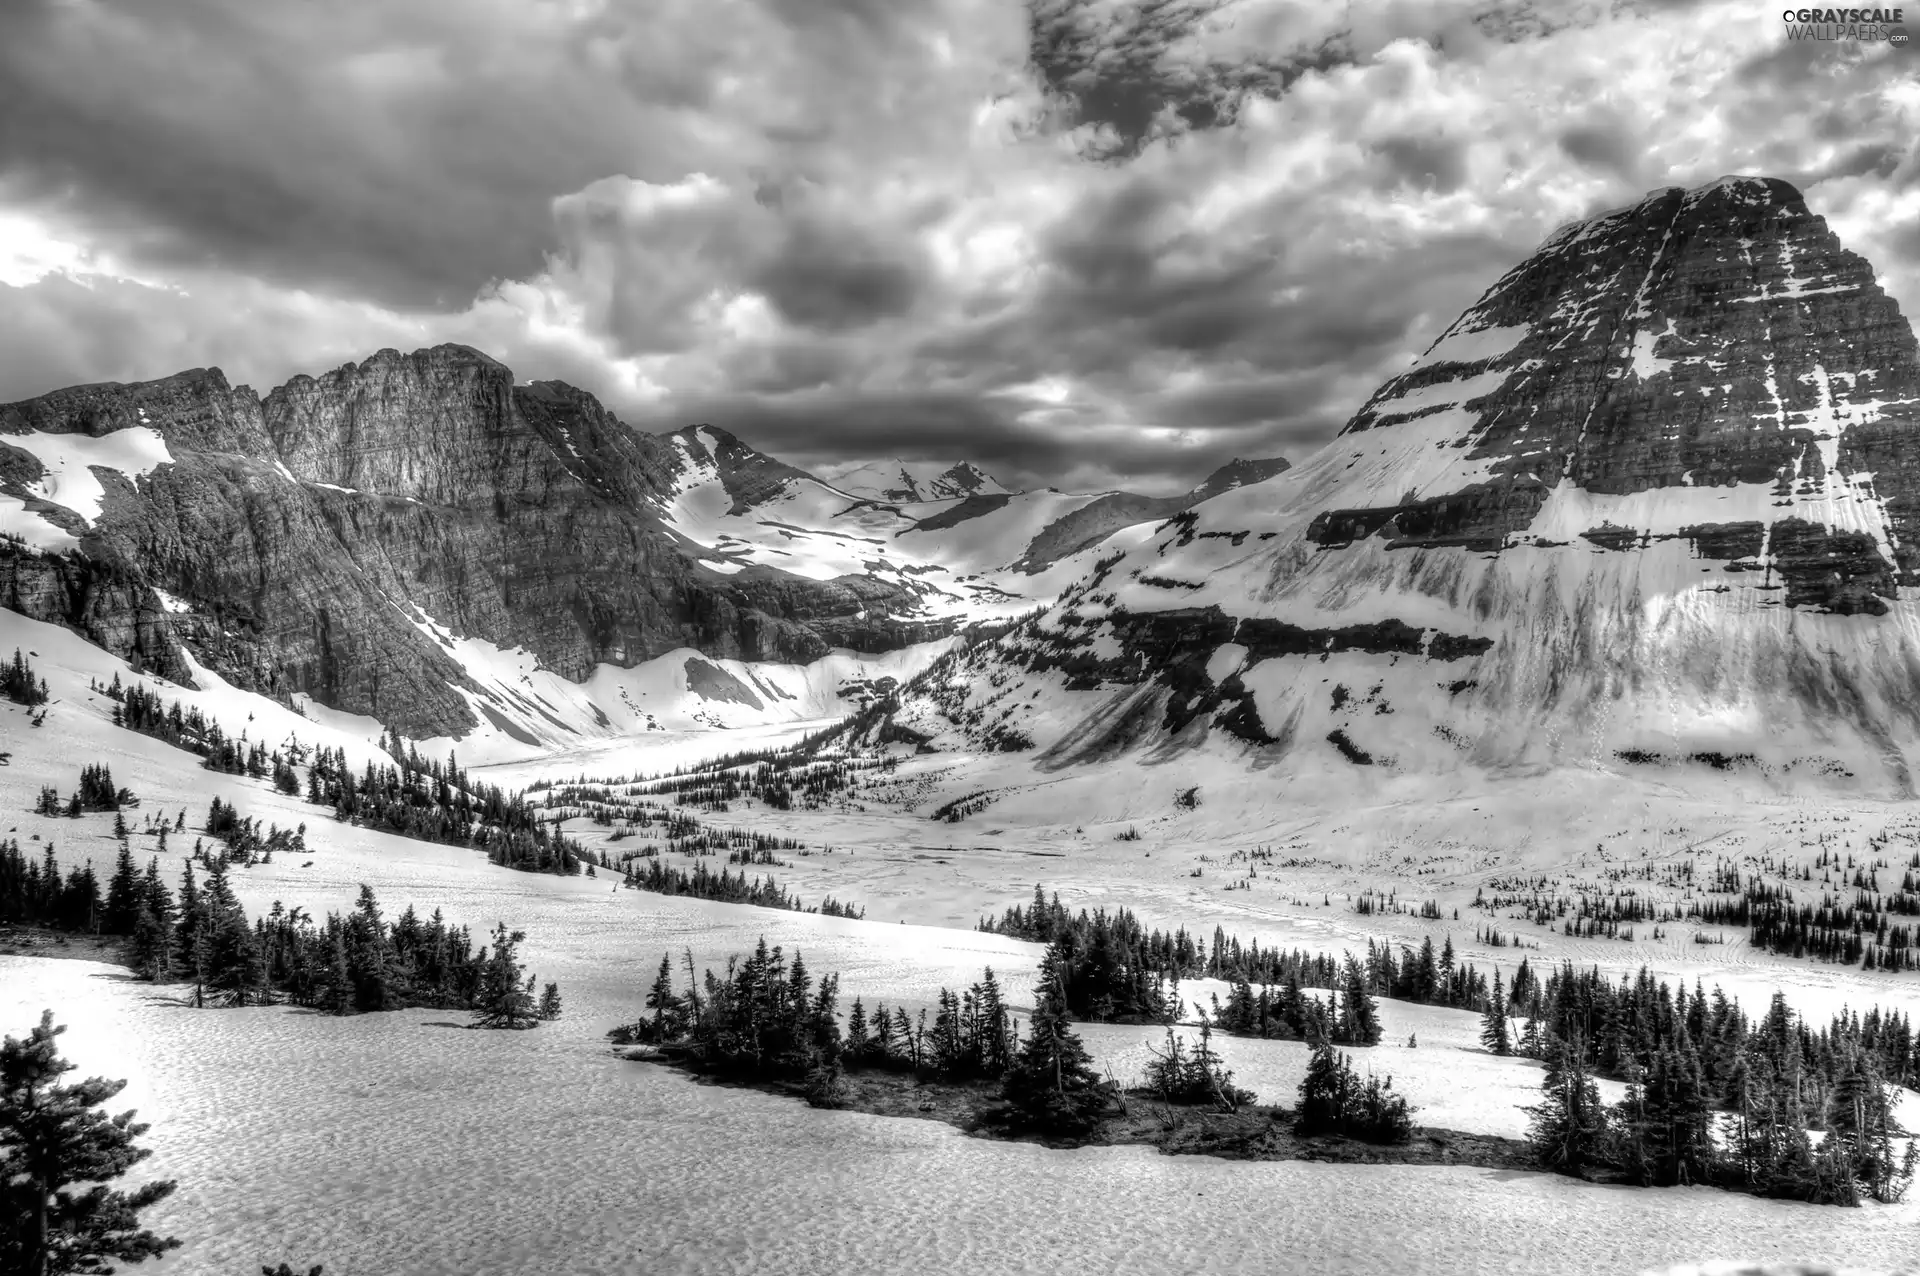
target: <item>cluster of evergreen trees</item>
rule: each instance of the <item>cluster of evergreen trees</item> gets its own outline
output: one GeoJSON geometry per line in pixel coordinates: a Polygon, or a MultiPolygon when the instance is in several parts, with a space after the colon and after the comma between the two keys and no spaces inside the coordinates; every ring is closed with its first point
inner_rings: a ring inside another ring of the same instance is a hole
{"type": "Polygon", "coordinates": [[[1871,969],[1920,970],[1915,925],[1892,920],[1920,910],[1920,885],[1910,867],[1899,891],[1884,895],[1864,885],[1854,890],[1852,897],[1823,891],[1818,903],[1797,903],[1792,889],[1751,879],[1737,899],[1730,901],[1702,900],[1692,905],[1689,913],[1705,922],[1748,927],[1752,944],[1776,953],[1871,969]]]}
{"type": "Polygon", "coordinates": [[[317,749],[307,773],[306,800],[331,808],[341,821],[420,840],[483,849],[492,862],[512,869],[569,875],[580,872],[585,855],[580,845],[543,820],[523,794],[505,792],[497,786],[475,782],[451,755],[445,764],[423,760],[411,746],[389,766],[375,766],[371,761],[357,775],[347,763],[344,750],[317,749]]]}
{"type": "MultiPolygon", "coordinates": [[[[129,947],[130,965],[155,982],[182,978],[193,983],[196,1004],[250,1005],[285,1001],[340,1015],[419,1006],[473,1011],[483,1026],[526,1027],[543,1017],[535,1002],[533,976],[523,976],[517,953],[524,934],[497,926],[490,946],[475,946],[465,928],[449,926],[437,910],[423,922],[410,906],[393,922],[385,920],[372,890],[363,884],[353,910],[345,916],[331,913],[319,926],[303,910],[275,908],[250,925],[227,883],[224,861],[214,858],[202,882],[187,865],[176,908],[150,867],[143,904],[129,947]]],[[[549,983],[543,999],[549,1014],[558,1014],[559,990],[549,983]]]]}
{"type": "Polygon", "coordinates": [[[99,884],[89,862],[63,874],[52,843],[46,844],[42,857],[28,858],[17,839],[0,840],[0,924],[37,926],[78,933],[94,933],[100,922],[102,903],[99,884]]]}
{"type": "Polygon", "coordinates": [[[304,823],[290,831],[275,824],[262,827],[254,817],[242,817],[235,806],[215,797],[211,803],[204,831],[226,843],[225,857],[230,862],[243,864],[270,863],[274,853],[305,854],[307,850],[305,839],[306,827],[304,823]]]}
{"type": "Polygon", "coordinates": [[[84,814],[118,810],[138,804],[130,790],[115,786],[110,770],[105,764],[88,764],[82,767],[77,787],[63,804],[56,788],[48,785],[41,788],[34,810],[35,814],[52,817],[65,816],[76,819],[84,814]]]}
{"type": "MultiPolygon", "coordinates": [[[[541,782],[532,791],[546,793],[546,809],[577,809],[602,824],[620,823],[637,828],[663,822],[670,809],[647,798],[671,798],[675,807],[694,807],[707,814],[730,812],[737,803],[756,803],[773,810],[822,809],[835,797],[867,784],[869,772],[892,773],[898,761],[888,754],[824,753],[824,740],[816,735],[788,749],[737,752],[708,762],[691,771],[596,781],[581,778],[571,783],[541,782]]],[[[669,827],[669,837],[684,836],[669,827]]],[[[796,842],[783,849],[799,849],[796,842]]]]}
{"type": "Polygon", "coordinates": [[[1851,1059],[1817,1148],[1807,1132],[1808,1112],[1786,1078],[1769,1070],[1742,1083],[1735,1111],[1718,1115],[1722,1138],[1715,1141],[1715,1105],[1695,1059],[1682,1050],[1659,1051],[1651,1068],[1631,1067],[1626,1098],[1611,1107],[1601,1103],[1582,1040],[1547,1039],[1541,1104],[1529,1109],[1530,1137],[1545,1166],[1573,1175],[1611,1168],[1644,1185],[1702,1184],[1815,1203],[1855,1205],[1866,1195],[1885,1202],[1900,1199],[1912,1181],[1920,1154],[1910,1142],[1904,1156],[1895,1155],[1890,1091],[1863,1054],[1851,1059]]]}
{"type": "Polygon", "coordinates": [[[769,948],[763,939],[748,958],[730,958],[723,976],[707,970],[699,983],[691,982],[684,994],[674,991],[672,963],[664,957],[645,1002],[649,1016],[617,1033],[624,1039],[656,1043],[687,1054],[707,1069],[755,1078],[799,1080],[816,1106],[841,1106],[845,1101],[845,1072],[869,1068],[914,1071],[930,1077],[996,1084],[1004,1104],[994,1115],[1016,1127],[1060,1135],[1085,1135],[1112,1102],[1113,1090],[1094,1073],[1089,1056],[1072,1028],[1050,952],[1043,966],[1036,1008],[1025,1040],[1020,1040],[991,971],[961,995],[942,989],[932,1023],[880,1006],[872,1015],[856,1000],[844,1032],[838,1019],[838,976],[813,977],[798,954],[789,963],[778,946],[769,948]]]}
{"type": "Polygon", "coordinates": [[[1916,1078],[1915,1042],[1909,1021],[1895,1012],[1844,1013],[1816,1032],[1776,992],[1764,1017],[1753,1022],[1724,994],[1657,983],[1645,971],[1616,985],[1566,964],[1543,981],[1532,979],[1524,964],[1514,983],[1513,1007],[1531,1015],[1518,1049],[1548,1062],[1542,1105],[1533,1111],[1536,1142],[1547,1164],[1573,1173],[1604,1165],[1649,1184],[1708,1183],[1794,1199],[1849,1204],[1866,1194],[1889,1200],[1903,1191],[1913,1169],[1912,1156],[1898,1162],[1891,1152],[1894,1129],[1887,1084],[1912,1085],[1916,1078]],[[1609,1109],[1598,1102],[1595,1074],[1627,1081],[1627,1098],[1609,1109]],[[1817,1151],[1807,1130],[1826,1133],[1817,1151]]]}
{"type": "Polygon", "coordinates": [[[1377,1045],[1381,1036],[1377,1005],[1368,986],[1366,970],[1354,956],[1347,955],[1335,984],[1336,996],[1329,1002],[1305,993],[1297,977],[1291,974],[1277,990],[1265,984],[1256,987],[1243,978],[1234,982],[1224,1005],[1215,997],[1212,1016],[1223,1031],[1236,1035],[1365,1046],[1377,1045]]]}
{"type": "Polygon", "coordinates": [[[17,647],[10,661],[0,662],[0,696],[30,708],[45,704],[50,696],[45,680],[37,676],[30,663],[17,647]]]}
{"type": "Polygon", "coordinates": [[[558,1014],[560,999],[555,984],[536,997],[533,977],[524,975],[516,954],[523,935],[497,928],[491,946],[475,946],[465,928],[448,925],[438,910],[423,921],[410,906],[396,921],[385,921],[371,889],[364,886],[352,912],[317,925],[303,910],[274,907],[268,915],[250,923],[228,884],[226,857],[208,858],[202,876],[186,865],[177,896],[161,879],[157,857],[141,872],[124,840],[104,895],[90,862],[63,874],[51,844],[37,863],[26,859],[16,839],[0,842],[0,922],[125,938],[125,960],[140,976],[154,982],[191,982],[195,1004],[248,1005],[284,1001],[340,1014],[418,1006],[470,1010],[503,1026],[521,1027],[558,1014]]]}
{"type": "Polygon", "coordinates": [[[1144,1070],[1144,1090],[1165,1102],[1186,1105],[1216,1105],[1230,1112],[1254,1101],[1254,1093],[1233,1085],[1232,1074],[1212,1047],[1212,1024],[1202,1016],[1200,1039],[1192,1048],[1187,1047],[1171,1023],[1167,1024],[1164,1051],[1150,1051],[1152,1058],[1144,1070]]]}
{"type": "Polygon", "coordinates": [[[1814,1128],[1820,1128],[1827,1097],[1854,1055],[1866,1055],[1886,1081],[1910,1087],[1920,1086],[1920,1049],[1910,1019],[1896,1011],[1843,1012],[1818,1031],[1790,1010],[1781,994],[1775,994],[1765,1015],[1756,1023],[1718,988],[1708,995],[1697,981],[1692,991],[1655,980],[1645,971],[1614,983],[1601,977],[1597,969],[1577,971],[1567,962],[1540,981],[1523,960],[1510,994],[1513,1012],[1531,1020],[1521,1049],[1543,1055],[1546,1038],[1580,1042],[1585,1062],[1607,1076],[1625,1080],[1630,1065],[1649,1070],[1660,1050],[1681,1049],[1697,1058],[1709,1090],[1731,1101],[1735,1078],[1744,1062],[1750,1073],[1761,1061],[1776,1071],[1794,1074],[1814,1128]]]}
{"type": "Polygon", "coordinates": [[[1304,1136],[1333,1134],[1380,1144],[1408,1143],[1412,1135],[1411,1108],[1403,1096],[1392,1093],[1392,1079],[1369,1075],[1363,1081],[1353,1070],[1349,1057],[1334,1050],[1325,1040],[1315,1043],[1299,1092],[1300,1098],[1294,1121],[1295,1133],[1304,1136]]]}
{"type": "Polygon", "coordinates": [[[1445,936],[1437,953],[1430,936],[1424,938],[1418,951],[1401,944],[1397,957],[1392,945],[1369,940],[1365,964],[1368,990],[1395,1000],[1473,1010],[1485,1010],[1491,994],[1487,980],[1471,964],[1458,962],[1450,935],[1445,936]]]}
{"type": "Polygon", "coordinates": [[[827,897],[818,907],[808,908],[770,876],[749,878],[744,872],[736,874],[724,868],[717,872],[711,870],[703,863],[696,863],[691,872],[665,865],[657,858],[639,858],[640,867],[633,858],[626,861],[623,884],[631,888],[673,896],[686,896],[717,901],[856,919],[864,918],[864,908],[827,897]]]}
{"type": "Polygon", "coordinates": [[[977,930],[1048,944],[1070,935],[1077,949],[1089,950],[1098,947],[1121,950],[1125,966],[1174,980],[1204,977],[1261,984],[1280,984],[1292,978],[1309,987],[1333,987],[1342,972],[1339,963],[1322,954],[1261,948],[1256,940],[1245,943],[1216,926],[1210,947],[1204,938],[1197,940],[1183,927],[1172,932],[1148,931],[1130,910],[1071,913],[1061,905],[1056,891],[1050,899],[1038,884],[1031,905],[1008,907],[999,918],[982,918],[977,930]]]}
{"type": "Polygon", "coordinates": [[[821,809],[836,795],[858,788],[869,772],[892,773],[898,761],[890,755],[818,757],[814,752],[795,749],[741,754],[707,763],[695,771],[634,782],[625,789],[628,796],[671,796],[676,805],[696,806],[709,813],[729,811],[734,803],[752,801],[774,810],[821,809]]]}
{"type": "Polygon", "coordinates": [[[452,756],[446,763],[424,761],[411,745],[403,752],[383,734],[381,744],[395,762],[389,766],[368,765],[358,774],[349,767],[343,750],[318,749],[310,755],[295,742],[285,751],[231,738],[197,709],[185,708],[176,700],[164,707],[158,694],[141,684],[123,685],[116,673],[112,683],[94,688],[115,701],[114,722],[200,755],[209,769],[271,781],[282,793],[297,794],[303,790],[297,766],[308,765],[305,793],[310,802],[332,808],[337,819],[405,837],[484,850],[494,863],[519,870],[571,874],[580,872],[585,856],[579,844],[545,822],[524,796],[473,781],[452,756]]]}
{"type": "Polygon", "coordinates": [[[202,757],[204,768],[228,774],[245,774],[254,778],[279,777],[290,766],[277,751],[271,753],[260,743],[233,739],[197,708],[183,707],[177,699],[164,705],[158,693],[139,683],[124,685],[116,672],[111,684],[92,683],[92,689],[114,701],[113,723],[202,757]]]}

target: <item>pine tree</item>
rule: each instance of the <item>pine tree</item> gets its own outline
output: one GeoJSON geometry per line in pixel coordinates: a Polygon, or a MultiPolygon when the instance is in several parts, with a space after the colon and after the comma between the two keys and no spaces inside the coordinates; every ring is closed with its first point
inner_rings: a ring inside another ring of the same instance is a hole
{"type": "Polygon", "coordinates": [[[1027,1035],[1005,1079],[1003,1092],[1019,1122],[1045,1131],[1063,1135],[1083,1135],[1090,1132],[1107,1100],[1083,1043],[1071,1027],[1063,981],[1056,952],[1051,948],[1043,962],[1036,988],[1036,1003],[1027,1035]]]}
{"type": "Polygon", "coordinates": [[[1507,1006],[1502,987],[1500,972],[1496,969],[1493,989],[1484,1013],[1480,1038],[1484,1046],[1495,1055],[1506,1056],[1513,1053],[1507,1020],[1507,1006]]]}
{"type": "Polygon", "coordinates": [[[1353,1075],[1340,1056],[1326,1040],[1314,1044],[1307,1071],[1299,1088],[1299,1102],[1295,1115],[1295,1132],[1303,1136],[1339,1131],[1351,1099],[1348,1093],[1353,1075]]]}
{"type": "Polygon", "coordinates": [[[59,1055],[55,1038],[62,1032],[49,1009],[24,1041],[8,1036],[0,1046],[0,1240],[0,1271],[31,1276],[110,1271],[108,1259],[137,1263],[180,1245],[139,1226],[138,1213],[173,1193],[174,1181],[151,1182],[130,1193],[106,1186],[151,1153],[134,1142],[149,1126],[134,1123],[132,1110],[111,1118],[95,1109],[121,1092],[127,1083],[94,1076],[76,1085],[58,1084],[58,1078],[75,1067],[59,1055]]]}
{"type": "Polygon", "coordinates": [[[152,910],[142,902],[128,947],[127,958],[132,968],[142,977],[151,982],[161,983],[171,974],[171,934],[169,928],[156,918],[152,910]]]}
{"type": "Polygon", "coordinates": [[[103,914],[103,928],[106,933],[116,935],[130,935],[138,918],[140,907],[140,883],[128,844],[122,840],[114,874],[109,884],[103,914]]]}
{"type": "Polygon", "coordinates": [[[476,1019],[472,1026],[486,1028],[518,1029],[534,1026],[538,1021],[531,993],[521,983],[521,965],[517,959],[517,945],[525,939],[524,931],[508,932],[504,923],[498,923],[494,933],[491,955],[482,967],[480,985],[474,1004],[476,1019]]]}
{"type": "Polygon", "coordinates": [[[979,1071],[989,1077],[1001,1076],[1011,1064],[1013,1056],[1012,1032],[1009,1013],[993,969],[987,966],[981,981],[975,986],[979,1027],[975,1049],[979,1071]]]}
{"type": "Polygon", "coordinates": [[[845,1034],[845,1053],[849,1061],[856,1065],[866,1061],[872,1045],[870,1026],[862,1000],[856,997],[851,1007],[845,1034]]]}
{"type": "Polygon", "coordinates": [[[220,1005],[243,1006],[264,1000],[264,968],[252,930],[237,907],[216,921],[211,939],[207,982],[214,990],[220,1005]]]}
{"type": "Polygon", "coordinates": [[[386,927],[372,889],[362,882],[354,911],[347,920],[346,929],[348,964],[353,978],[355,1009],[365,1012],[378,1012],[392,1007],[396,1002],[395,979],[386,927]]]}
{"type": "Polygon", "coordinates": [[[321,977],[320,1007],[328,1013],[340,1016],[348,1015],[354,1009],[354,984],[346,947],[344,930],[336,917],[329,919],[330,940],[326,957],[326,965],[321,977]]]}
{"type": "Polygon", "coordinates": [[[1607,1128],[1597,1088],[1587,1069],[1582,1043],[1577,1038],[1571,1043],[1557,1038],[1548,1043],[1548,1065],[1542,1083],[1543,1103],[1525,1110],[1530,1116],[1529,1138],[1546,1167],[1577,1177],[1594,1160],[1607,1128]]]}
{"type": "Polygon", "coordinates": [[[678,1036],[681,1030],[683,1001],[674,994],[670,956],[663,954],[658,972],[644,1002],[646,1008],[654,1013],[651,1025],[651,1039],[656,1042],[665,1041],[678,1036]]]}
{"type": "Polygon", "coordinates": [[[538,1018],[543,1021],[550,1021],[558,1019],[562,1012],[562,1001],[557,984],[549,981],[544,987],[537,1012],[538,1018]]]}
{"type": "Polygon", "coordinates": [[[1368,988],[1364,969],[1352,954],[1348,954],[1345,961],[1336,1038],[1343,1043],[1357,1045],[1377,1045],[1381,1036],[1377,1006],[1368,988]]]}

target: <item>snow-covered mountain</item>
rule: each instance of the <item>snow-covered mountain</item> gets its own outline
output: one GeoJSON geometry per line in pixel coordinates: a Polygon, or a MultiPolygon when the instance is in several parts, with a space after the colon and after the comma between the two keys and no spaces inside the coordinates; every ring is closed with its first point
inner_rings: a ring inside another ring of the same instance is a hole
{"type": "Polygon", "coordinates": [[[1920,368],[1913,332],[1863,259],[1847,251],[1787,183],[1732,177],[1692,191],[1675,188],[1556,233],[1461,316],[1409,370],[1384,384],[1330,445],[1292,471],[1195,505],[1122,552],[1111,551],[1038,622],[970,654],[900,709],[899,722],[934,737],[1037,748],[1044,769],[1140,747],[1166,752],[1221,732],[1282,774],[1582,765],[1607,768],[1708,766],[1911,793],[1920,701],[1920,368]]]}
{"type": "Polygon", "coordinates": [[[938,462],[908,462],[895,458],[834,468],[822,475],[839,490],[855,496],[890,502],[918,503],[978,496],[1010,495],[1011,491],[970,461],[943,466],[938,462]]]}
{"type": "Polygon", "coordinates": [[[79,386],[0,409],[0,605],[58,625],[185,686],[205,672],[245,689],[383,723],[415,739],[491,738],[513,748],[550,748],[669,723],[740,726],[844,713],[875,677],[906,677],[932,659],[963,626],[1001,622],[1044,605],[1128,527],[1186,508],[1199,492],[1112,515],[1113,494],[1011,493],[968,465],[910,478],[922,500],[879,499],[824,482],[707,424],[658,435],[632,430],[586,393],[558,382],[518,383],[503,365],[466,346],[443,346],[406,355],[390,350],[316,378],[301,376],[263,397],[206,369],[141,384],[79,386]],[[731,687],[752,666],[773,680],[758,693],[731,687]]]}

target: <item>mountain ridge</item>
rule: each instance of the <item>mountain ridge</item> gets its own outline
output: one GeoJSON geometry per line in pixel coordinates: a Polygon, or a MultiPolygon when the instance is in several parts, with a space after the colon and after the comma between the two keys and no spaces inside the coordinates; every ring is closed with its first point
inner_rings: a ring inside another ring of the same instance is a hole
{"type": "MultiPolygon", "coordinates": [[[[803,666],[835,651],[876,654],[935,643],[964,625],[994,621],[1041,604],[1072,570],[1057,553],[1017,574],[1010,567],[1055,520],[1096,497],[998,491],[903,507],[846,494],[708,424],[652,435],[629,427],[590,394],[559,381],[516,382],[504,363],[452,342],[406,354],[390,348],[260,394],[209,367],[146,382],[77,385],[0,409],[0,604],[56,622],[187,686],[204,667],[244,688],[381,719],[411,737],[460,738],[505,716],[521,734],[549,732],[553,715],[528,702],[469,641],[496,652],[526,651],[536,667],[579,683],[604,664],[626,669],[683,649],[724,660],[803,666]]],[[[606,730],[599,709],[565,729],[606,730]]]]}

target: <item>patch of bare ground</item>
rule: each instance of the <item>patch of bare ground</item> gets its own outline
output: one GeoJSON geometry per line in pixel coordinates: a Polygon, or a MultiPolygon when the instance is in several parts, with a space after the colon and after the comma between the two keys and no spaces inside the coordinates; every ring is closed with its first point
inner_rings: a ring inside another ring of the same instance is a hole
{"type": "Polygon", "coordinates": [[[124,938],[59,932],[35,927],[0,924],[0,955],[72,959],[123,965],[124,938]]]}
{"type": "MultiPolygon", "coordinates": [[[[1417,1127],[1406,1145],[1379,1145],[1340,1136],[1298,1137],[1292,1131],[1293,1113],[1283,1107],[1254,1104],[1229,1112],[1167,1104],[1136,1090],[1115,1102],[1086,1139],[1049,1137],[1008,1127],[998,1085],[990,1082],[947,1082],[882,1071],[846,1072],[840,1109],[880,1116],[941,1121],[975,1137],[1067,1148],[1148,1144],[1169,1155],[1202,1155],[1243,1160],[1470,1166],[1512,1170],[1537,1170],[1537,1160],[1524,1140],[1437,1128],[1417,1127]]],[[[615,1047],[622,1058],[670,1067],[701,1084],[756,1090],[806,1101],[806,1086],[798,1081],[747,1078],[705,1071],[694,1057],[643,1047],[615,1047]]]]}

